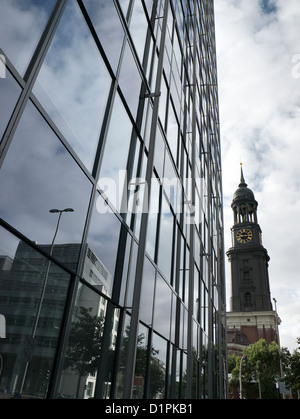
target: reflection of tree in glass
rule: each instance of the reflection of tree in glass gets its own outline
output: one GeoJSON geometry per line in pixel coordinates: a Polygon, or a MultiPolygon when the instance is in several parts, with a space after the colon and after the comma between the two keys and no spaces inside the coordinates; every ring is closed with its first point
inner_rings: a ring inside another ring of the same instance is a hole
{"type": "MultiPolygon", "coordinates": [[[[164,392],[165,371],[165,367],[162,361],[158,358],[159,350],[156,350],[152,345],[151,352],[149,388],[149,398],[154,398],[158,392],[164,392]]],[[[137,349],[136,358],[135,373],[135,377],[143,377],[143,383],[145,383],[146,372],[147,358],[148,354],[147,347],[147,342],[145,342],[145,333],[138,334],[137,349]]],[[[124,334],[122,351],[121,352],[121,356],[120,369],[124,370],[125,366],[128,341],[130,326],[128,325],[125,330],[124,334]]],[[[139,396],[143,396],[140,393],[139,396]]],[[[137,397],[137,394],[134,395],[137,397]]]]}
{"type": "Polygon", "coordinates": [[[152,346],[152,353],[150,369],[150,377],[149,394],[150,398],[156,398],[157,394],[161,393],[160,399],[162,397],[164,392],[165,376],[165,368],[164,364],[156,357],[152,355],[154,354],[158,354],[159,353],[158,349],[156,352],[152,346]]]}
{"type": "MultiPolygon", "coordinates": [[[[208,383],[207,380],[208,378],[206,372],[207,367],[208,363],[208,348],[204,345],[202,345],[201,352],[201,357],[200,355],[195,347],[192,347],[192,359],[193,363],[192,378],[192,391],[193,397],[198,397],[198,393],[202,390],[203,395],[207,394],[207,387],[208,383]],[[201,360],[200,367],[199,369],[199,363],[201,360]],[[200,385],[200,390],[199,388],[200,385]]],[[[183,374],[181,394],[184,396],[187,383],[187,375],[186,370],[183,374]]],[[[215,351],[216,361],[217,359],[217,351],[215,351]]]]}
{"type": "Polygon", "coordinates": [[[104,321],[103,316],[91,315],[92,308],[80,307],[78,317],[77,315],[77,320],[72,327],[69,338],[68,347],[65,360],[64,369],[69,368],[77,374],[79,375],[77,391],[77,398],[78,395],[81,377],[91,374],[92,376],[97,371],[100,355],[102,332],[103,334],[104,321]]]}

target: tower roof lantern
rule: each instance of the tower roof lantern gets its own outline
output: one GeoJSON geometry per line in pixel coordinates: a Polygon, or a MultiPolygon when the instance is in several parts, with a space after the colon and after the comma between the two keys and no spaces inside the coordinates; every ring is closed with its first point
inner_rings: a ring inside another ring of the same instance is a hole
{"type": "Polygon", "coordinates": [[[241,172],[240,183],[238,188],[235,192],[233,196],[233,203],[235,200],[242,201],[255,201],[255,199],[254,194],[250,188],[248,188],[244,178],[242,164],[241,162],[241,172]]]}

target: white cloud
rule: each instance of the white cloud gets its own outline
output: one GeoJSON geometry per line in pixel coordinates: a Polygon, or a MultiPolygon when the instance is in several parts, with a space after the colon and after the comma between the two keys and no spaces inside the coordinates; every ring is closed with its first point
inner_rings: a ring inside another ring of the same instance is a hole
{"type": "MultiPolygon", "coordinates": [[[[230,206],[233,194],[239,183],[239,162],[243,161],[244,173],[248,186],[252,189],[259,204],[258,211],[259,222],[263,232],[263,243],[271,258],[269,266],[271,296],[276,298],[278,311],[282,321],[281,330],[281,344],[292,349],[297,346],[295,332],[299,329],[298,325],[300,316],[300,285],[298,269],[299,250],[298,241],[300,230],[299,218],[300,214],[300,167],[299,163],[300,151],[299,135],[300,115],[300,76],[299,61],[296,56],[300,53],[300,39],[298,27],[300,9],[298,0],[275,0],[271,2],[264,2],[257,0],[215,0],[216,28],[222,151],[225,234],[226,251],[231,245],[230,228],[233,222],[232,212],[230,206]],[[275,5],[266,9],[274,11],[265,14],[261,4],[275,5]]],[[[227,262],[227,299],[230,297],[229,277],[230,268],[227,262]]]]}

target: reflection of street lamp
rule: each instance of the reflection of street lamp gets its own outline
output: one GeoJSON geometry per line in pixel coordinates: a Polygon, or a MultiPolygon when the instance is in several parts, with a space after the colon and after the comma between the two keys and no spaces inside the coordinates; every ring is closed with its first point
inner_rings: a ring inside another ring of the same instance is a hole
{"type": "Polygon", "coordinates": [[[71,208],[66,208],[62,210],[54,209],[49,210],[50,213],[59,213],[59,215],[55,232],[53,238],[50,251],[50,255],[52,255],[53,248],[55,239],[58,231],[60,221],[62,213],[65,212],[73,212],[75,211],[71,208]]]}
{"type": "MultiPolygon", "coordinates": [[[[36,335],[37,328],[39,320],[45,293],[51,261],[49,259],[46,271],[44,276],[44,280],[41,294],[37,311],[33,328],[31,336],[27,338],[33,352],[34,348],[34,339],[36,335]]],[[[49,210],[50,213],[60,213],[57,221],[56,228],[52,241],[50,251],[50,256],[52,255],[55,239],[57,234],[62,213],[65,212],[74,212],[73,208],[66,208],[62,210],[54,209],[49,210]]],[[[29,362],[26,362],[25,368],[22,381],[20,390],[20,394],[22,394],[24,384],[28,368],[29,362]]]]}
{"type": "MultiPolygon", "coordinates": [[[[50,267],[51,263],[51,260],[49,260],[48,263],[43,286],[38,309],[34,326],[32,334],[32,338],[34,338],[36,333],[37,326],[40,315],[42,305],[44,297],[50,267]]],[[[67,208],[62,210],[54,209],[52,209],[48,212],[53,213],[59,213],[59,217],[58,218],[55,232],[52,241],[50,251],[50,257],[52,254],[55,240],[58,230],[61,217],[62,213],[65,212],[73,212],[75,211],[71,208],[67,208]]]]}

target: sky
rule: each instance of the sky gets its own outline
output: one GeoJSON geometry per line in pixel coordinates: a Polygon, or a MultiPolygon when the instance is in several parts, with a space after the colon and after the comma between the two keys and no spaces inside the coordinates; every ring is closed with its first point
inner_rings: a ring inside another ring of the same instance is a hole
{"type": "MultiPolygon", "coordinates": [[[[258,202],[258,221],[262,230],[262,241],[270,256],[269,273],[271,296],[274,310],[273,298],[277,299],[277,311],[282,322],[279,327],[281,347],[286,347],[291,351],[298,347],[297,339],[300,335],[300,279],[299,270],[300,248],[300,91],[300,0],[215,0],[215,15],[220,117],[220,127],[222,150],[222,168],[223,184],[225,252],[231,247],[231,227],[233,223],[233,214],[230,206],[234,192],[238,187],[240,176],[240,162],[242,162],[245,180],[258,202]]],[[[230,297],[230,265],[226,257],[227,305],[230,297]]]]}

